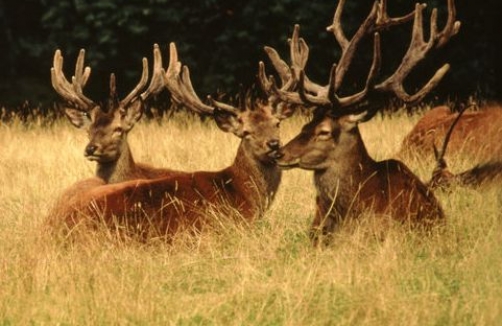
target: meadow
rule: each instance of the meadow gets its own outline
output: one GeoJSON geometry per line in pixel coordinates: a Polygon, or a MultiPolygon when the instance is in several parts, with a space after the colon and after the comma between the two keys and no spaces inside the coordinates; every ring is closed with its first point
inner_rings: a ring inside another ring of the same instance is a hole
{"type": "MultiPolygon", "coordinates": [[[[0,325],[498,325],[502,316],[502,196],[496,189],[473,190],[460,187],[436,193],[447,215],[447,226],[440,232],[427,236],[391,226],[383,232],[370,216],[341,229],[327,248],[313,248],[307,235],[314,214],[314,192],[311,172],[297,170],[286,171],[274,203],[264,218],[250,225],[235,224],[223,219],[220,226],[192,237],[182,235],[171,244],[158,241],[144,243],[118,240],[105,234],[87,237],[85,241],[64,241],[40,231],[48,210],[65,187],[94,174],[94,163],[84,160],[83,151],[87,141],[85,132],[73,128],[68,121],[61,119],[52,125],[12,123],[0,125],[0,317],[0,325]]],[[[137,161],[189,171],[219,169],[231,164],[239,141],[235,136],[221,132],[211,121],[202,122],[195,118],[180,114],[160,121],[141,121],[128,136],[137,161]]],[[[370,154],[379,160],[395,156],[404,137],[419,117],[402,114],[375,118],[360,127],[370,154]]],[[[284,143],[298,132],[306,118],[297,116],[283,122],[282,136],[284,143]]],[[[432,164],[417,159],[402,158],[425,181],[431,176],[432,164]]],[[[455,172],[467,167],[470,163],[449,156],[449,162],[455,172]]]]}

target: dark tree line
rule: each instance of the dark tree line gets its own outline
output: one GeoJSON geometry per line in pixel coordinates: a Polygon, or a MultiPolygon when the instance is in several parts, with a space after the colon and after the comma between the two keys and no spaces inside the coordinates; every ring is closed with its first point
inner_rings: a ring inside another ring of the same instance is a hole
{"type": "MultiPolygon", "coordinates": [[[[93,70],[86,92],[94,99],[100,99],[107,95],[108,76],[112,72],[116,72],[119,93],[123,94],[129,91],[139,78],[142,56],[151,57],[152,43],[159,43],[164,50],[166,61],[168,42],[176,42],[182,61],[191,67],[193,83],[201,94],[219,91],[233,93],[241,85],[250,86],[254,81],[259,59],[267,62],[263,49],[264,44],[272,46],[287,55],[287,40],[295,23],[301,24],[301,36],[305,38],[311,49],[307,74],[316,80],[327,82],[329,69],[338,57],[339,50],[333,36],[324,29],[331,23],[336,1],[270,0],[241,1],[237,0],[36,0],[13,1],[0,0],[0,106],[16,109],[28,102],[32,105],[49,106],[58,99],[50,85],[50,69],[55,48],[63,51],[66,75],[71,75],[79,48],[86,48],[86,62],[93,70]]],[[[457,0],[458,19],[462,21],[461,32],[444,48],[435,52],[415,73],[410,83],[411,88],[428,77],[445,61],[453,67],[430,100],[463,99],[473,95],[486,99],[500,99],[502,95],[500,84],[502,44],[496,20],[498,13],[496,0],[487,0],[480,2],[457,0]]],[[[395,67],[403,54],[409,41],[411,25],[387,32],[383,38],[383,57],[385,66],[395,67]]],[[[348,0],[344,20],[348,34],[354,31],[368,12],[373,0],[353,1],[348,0]]],[[[409,0],[389,1],[390,14],[404,14],[413,8],[414,2],[409,0]]],[[[445,23],[446,0],[432,0],[428,5],[428,11],[437,6],[440,11],[440,27],[445,23]]],[[[371,51],[364,48],[360,59],[363,64],[354,66],[353,81],[368,68],[364,63],[371,51]]]]}

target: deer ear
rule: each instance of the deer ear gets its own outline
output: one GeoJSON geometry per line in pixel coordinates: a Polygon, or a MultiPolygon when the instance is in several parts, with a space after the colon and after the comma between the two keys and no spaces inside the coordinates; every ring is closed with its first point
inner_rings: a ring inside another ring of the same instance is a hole
{"type": "Polygon", "coordinates": [[[378,110],[366,110],[360,113],[347,115],[344,119],[345,123],[350,124],[354,126],[358,124],[359,123],[365,122],[369,120],[374,117],[378,110]]]}
{"type": "Polygon", "coordinates": [[[213,115],[216,123],[221,130],[225,132],[231,132],[238,136],[238,137],[242,137],[242,124],[239,120],[237,114],[226,110],[218,109],[220,108],[215,108],[213,115]]]}
{"type": "Polygon", "coordinates": [[[144,108],[144,104],[141,98],[137,98],[139,99],[133,101],[126,107],[119,109],[121,115],[123,127],[126,130],[131,130],[135,123],[139,121],[143,114],[144,108]]]}
{"type": "Polygon", "coordinates": [[[90,125],[92,121],[91,120],[89,113],[79,110],[72,108],[65,108],[64,110],[65,114],[70,121],[75,127],[80,128],[86,127],[90,125]]]}
{"type": "Polygon", "coordinates": [[[364,112],[356,114],[351,114],[341,117],[339,121],[342,126],[345,130],[350,130],[354,128],[360,123],[369,120],[368,115],[368,111],[364,111],[364,112]]]}

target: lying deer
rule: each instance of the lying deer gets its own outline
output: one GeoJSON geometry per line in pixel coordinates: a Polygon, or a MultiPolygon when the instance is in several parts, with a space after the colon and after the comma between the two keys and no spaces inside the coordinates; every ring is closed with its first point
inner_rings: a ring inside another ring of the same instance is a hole
{"type": "Polygon", "coordinates": [[[489,161],[478,164],[473,168],[464,171],[460,173],[455,174],[450,171],[446,162],[445,157],[446,151],[453,132],[456,126],[462,119],[463,114],[465,114],[467,107],[458,113],[445,134],[445,138],[442,146],[439,151],[434,144],[433,147],[436,161],[436,165],[433,171],[431,179],[428,185],[433,189],[439,188],[446,189],[454,185],[458,185],[472,188],[476,188],[496,184],[500,184],[502,176],[502,159],[493,159],[489,161]]]}
{"type": "MultiPolygon", "coordinates": [[[[502,160],[502,145],[499,140],[502,133],[502,106],[495,104],[484,105],[475,110],[469,110],[462,115],[451,135],[449,146],[450,153],[456,157],[466,158],[475,162],[497,161],[502,160]]],[[[402,158],[414,157],[422,160],[432,158],[433,151],[432,150],[435,140],[445,138],[447,131],[452,123],[456,118],[456,114],[447,106],[440,106],[432,109],[425,114],[403,140],[399,154],[402,158]]]]}
{"type": "MultiPolygon", "coordinates": [[[[132,232],[145,236],[153,235],[170,236],[177,232],[180,227],[200,228],[202,220],[208,216],[208,208],[228,213],[228,210],[239,212],[245,220],[250,221],[262,215],[273,200],[281,179],[281,169],[275,165],[274,159],[280,146],[279,129],[280,122],[291,115],[293,110],[283,105],[275,105],[276,97],[271,95],[267,101],[255,101],[239,108],[209,98],[209,104],[204,103],[198,96],[192,86],[188,68],[179,62],[175,46],[173,42],[170,46],[170,64],[164,76],[165,83],[174,101],[195,112],[212,116],[220,129],[225,132],[230,132],[241,139],[234,162],[227,168],[215,172],[200,171],[189,173],[180,173],[175,176],[153,180],[139,180],[107,185],[95,188],[76,197],[66,205],[66,209],[58,213],[66,228],[71,229],[81,223],[104,221],[109,227],[133,225],[132,232]]],[[[303,67],[301,61],[304,42],[294,35],[291,42],[292,60],[300,60],[299,65],[293,62],[293,66],[303,67]]],[[[284,82],[281,89],[285,91],[295,86],[290,71],[279,70],[284,82]]],[[[275,65],[283,67],[288,65],[272,55],[274,51],[269,48],[268,52],[275,65]]]]}
{"type": "Polygon", "coordinates": [[[85,50],[81,50],[76,61],[75,74],[69,83],[63,72],[63,58],[60,50],[56,50],[51,71],[51,79],[53,87],[56,91],[66,102],[64,112],[74,126],[78,128],[84,128],[89,136],[89,142],[85,149],[84,154],[89,160],[97,162],[96,173],[94,177],[78,181],[65,189],[50,209],[49,217],[57,215],[66,209],[69,202],[75,197],[93,188],[109,183],[116,183],[128,180],[139,179],[152,179],[177,174],[175,170],[158,168],[134,161],[127,139],[128,134],[135,124],[141,118],[144,108],[144,102],[151,96],[158,93],[164,89],[162,59],[159,47],[155,43],[153,51],[153,75],[148,88],[144,90],[148,80],[148,61],[144,57],[142,75],[139,82],[134,88],[123,100],[119,101],[117,97],[115,75],[111,73],[110,80],[110,95],[107,103],[103,105],[96,103],[83,94],[83,90],[86,85],[91,73],[90,67],[84,67],[85,50]]]}
{"type": "Polygon", "coordinates": [[[260,79],[264,88],[273,90],[284,102],[312,106],[314,110],[313,120],[302,128],[301,132],[282,148],[276,163],[283,169],[298,168],[313,171],[315,187],[317,191],[317,206],[312,231],[313,243],[318,243],[320,235],[326,236],[333,232],[341,221],[359,216],[366,211],[388,216],[410,226],[428,229],[444,218],[443,210],[432,192],[401,161],[391,160],[377,162],[369,156],[359,131],[358,124],[368,120],[377,112],[374,108],[367,110],[364,103],[384,94],[392,94],[405,102],[411,103],[419,101],[437,85],[449,68],[446,63],[419,92],[411,95],[404,90],[403,81],[411,71],[427,54],[432,49],[443,44],[459,31],[460,23],[455,21],[455,9],[453,0],[448,1],[449,18],[446,27],[439,33],[436,27],[436,9],[431,16],[431,35],[426,43],[423,38],[422,11],[426,5],[417,4],[414,13],[400,18],[389,18],[386,12],[386,1],[376,1],[369,14],[350,41],[345,37],[340,20],[344,4],[342,0],[335,11],[333,24],[329,27],[342,49],[341,59],[333,67],[328,85],[322,86],[313,82],[301,70],[298,90],[293,93],[276,88],[273,78],[267,78],[264,71],[260,69],[260,79]],[[414,17],[411,43],[401,63],[390,77],[377,83],[381,60],[379,31],[393,25],[397,25],[414,17]],[[345,74],[349,68],[357,48],[365,35],[374,35],[373,61],[363,91],[343,98],[338,95],[345,74]]]}
{"type": "MultiPolygon", "coordinates": [[[[152,96],[164,90],[162,59],[159,47],[155,43],[153,51],[153,75],[148,88],[144,90],[148,80],[148,64],[147,59],[143,57],[143,69],[140,81],[128,95],[122,100],[117,99],[115,75],[111,73],[110,80],[110,95],[106,104],[97,104],[82,93],[92,70],[88,67],[84,67],[85,50],[81,50],[77,59],[75,70],[75,74],[69,82],[63,73],[63,58],[59,49],[55,52],[51,76],[53,88],[66,102],[65,114],[76,128],[84,128],[89,136],[89,142],[85,149],[84,154],[87,159],[97,162],[96,177],[100,179],[105,183],[116,183],[128,180],[139,179],[152,179],[171,175],[178,172],[169,169],[157,168],[134,161],[127,138],[130,131],[143,114],[145,101],[152,96]]],[[[100,180],[95,180],[96,184],[100,184],[100,180]]]]}

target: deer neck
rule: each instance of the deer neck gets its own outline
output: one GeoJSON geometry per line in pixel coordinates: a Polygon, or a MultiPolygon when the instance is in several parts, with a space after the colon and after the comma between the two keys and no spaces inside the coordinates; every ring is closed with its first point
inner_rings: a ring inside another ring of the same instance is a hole
{"type": "Polygon", "coordinates": [[[98,163],[97,165],[96,176],[102,179],[107,183],[116,183],[128,180],[135,168],[135,162],[128,144],[127,139],[123,145],[121,149],[121,153],[118,160],[109,162],[98,163]]]}
{"type": "Polygon", "coordinates": [[[270,206],[275,196],[281,180],[282,172],[273,162],[267,163],[258,160],[249,150],[245,148],[245,145],[241,142],[235,159],[230,169],[233,175],[233,179],[239,184],[243,185],[250,198],[259,208],[262,212],[270,206]]]}
{"type": "Polygon", "coordinates": [[[325,205],[329,205],[333,207],[342,214],[350,204],[360,188],[377,170],[376,163],[369,155],[358,130],[356,130],[355,138],[351,141],[350,146],[346,146],[347,150],[337,157],[327,169],[314,171],[314,181],[319,198],[325,205]]]}

